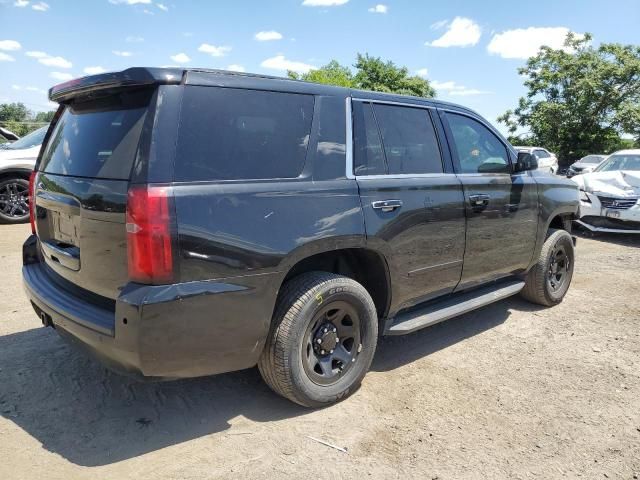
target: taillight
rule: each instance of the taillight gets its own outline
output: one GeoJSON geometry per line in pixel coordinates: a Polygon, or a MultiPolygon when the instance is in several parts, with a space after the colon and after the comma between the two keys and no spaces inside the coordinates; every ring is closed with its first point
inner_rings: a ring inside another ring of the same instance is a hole
{"type": "Polygon", "coordinates": [[[32,234],[36,234],[35,217],[35,208],[36,210],[35,201],[35,184],[37,175],[37,171],[33,170],[30,175],[29,181],[29,185],[28,200],[29,205],[30,221],[32,234]]]}
{"type": "Polygon", "coordinates": [[[129,189],[127,202],[126,219],[129,278],[133,281],[143,283],[165,283],[173,280],[173,262],[170,202],[171,188],[164,186],[134,186],[129,189]]]}

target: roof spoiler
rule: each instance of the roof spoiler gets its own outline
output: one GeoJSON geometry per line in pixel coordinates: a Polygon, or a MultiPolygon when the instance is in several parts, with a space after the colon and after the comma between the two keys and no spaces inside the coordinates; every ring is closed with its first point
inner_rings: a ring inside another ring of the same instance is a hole
{"type": "Polygon", "coordinates": [[[70,98],[107,90],[133,86],[141,86],[157,84],[180,84],[183,78],[184,70],[180,69],[164,68],[149,68],[135,67],[121,71],[83,77],[75,79],[56,85],[49,90],[49,99],[54,102],[62,103],[70,98]]]}

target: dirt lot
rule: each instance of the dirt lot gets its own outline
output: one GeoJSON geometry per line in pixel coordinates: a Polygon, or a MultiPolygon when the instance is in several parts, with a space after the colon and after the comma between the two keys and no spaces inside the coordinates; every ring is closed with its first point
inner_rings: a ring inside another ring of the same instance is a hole
{"type": "Polygon", "coordinates": [[[270,393],[255,369],[221,376],[160,384],[139,384],[113,374],[66,345],[52,329],[41,328],[22,291],[20,276],[20,246],[29,226],[3,226],[0,247],[4,277],[0,297],[0,479],[30,478],[190,478],[396,478],[451,479],[474,478],[639,478],[640,467],[640,239],[608,236],[579,240],[576,273],[566,301],[552,309],[540,309],[516,297],[409,336],[382,340],[372,369],[357,394],[338,405],[319,411],[304,410],[270,393]],[[346,454],[308,439],[308,435],[347,449],[346,454]]]}

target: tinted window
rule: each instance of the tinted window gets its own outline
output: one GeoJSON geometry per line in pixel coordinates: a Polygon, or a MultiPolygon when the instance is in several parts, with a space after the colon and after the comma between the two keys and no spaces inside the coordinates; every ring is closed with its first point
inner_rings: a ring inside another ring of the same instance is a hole
{"type": "Polygon", "coordinates": [[[86,177],[112,179],[128,179],[136,153],[151,93],[134,93],[121,94],[96,101],[68,106],[58,121],[45,149],[39,169],[48,173],[86,177]]]}
{"type": "Polygon", "coordinates": [[[610,156],[607,161],[604,162],[595,169],[595,171],[601,172],[625,170],[640,171],[640,155],[629,154],[631,155],[620,154],[610,156]]]}
{"type": "Polygon", "coordinates": [[[300,176],[304,166],[313,113],[314,97],[306,95],[237,89],[206,87],[188,87],[184,94],[177,148],[175,179],[181,181],[287,178],[300,176]]]}
{"type": "Polygon", "coordinates": [[[538,158],[550,158],[550,154],[544,150],[536,150],[535,153],[538,158]]]}
{"type": "Polygon", "coordinates": [[[429,113],[426,109],[415,108],[378,104],[374,104],[374,108],[376,119],[380,128],[389,174],[412,174],[439,173],[443,172],[442,162],[435,132],[429,113]]]}
{"type": "Polygon", "coordinates": [[[479,122],[466,116],[454,114],[446,114],[452,134],[460,165],[460,173],[509,173],[509,163],[506,149],[503,143],[486,127],[479,122]]]}
{"type": "Polygon", "coordinates": [[[354,132],[354,175],[377,175],[386,174],[386,167],[380,137],[372,109],[370,104],[361,102],[353,102],[354,132]]]}

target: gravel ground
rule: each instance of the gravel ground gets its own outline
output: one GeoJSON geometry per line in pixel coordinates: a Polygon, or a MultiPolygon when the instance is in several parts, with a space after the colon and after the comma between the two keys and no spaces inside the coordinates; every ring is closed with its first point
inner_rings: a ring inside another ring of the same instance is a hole
{"type": "Polygon", "coordinates": [[[103,479],[210,478],[409,478],[434,479],[495,478],[639,478],[640,470],[640,238],[605,236],[579,239],[574,282],[563,304],[545,310],[515,297],[405,337],[382,340],[372,368],[359,391],[340,404],[318,411],[305,410],[275,396],[262,382],[256,369],[213,377],[168,383],[137,383],[111,373],[68,346],[50,329],[42,329],[22,291],[20,271],[20,246],[29,226],[2,226],[0,249],[5,278],[0,287],[0,478],[99,478],[103,479]],[[318,443],[310,436],[346,449],[346,453],[318,443]]]}

